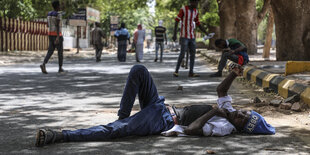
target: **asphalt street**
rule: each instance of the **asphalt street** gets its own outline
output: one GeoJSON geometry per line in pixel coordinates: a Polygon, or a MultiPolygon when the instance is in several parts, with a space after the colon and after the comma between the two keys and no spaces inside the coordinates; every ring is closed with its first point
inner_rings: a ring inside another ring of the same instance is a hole
{"type": "MultiPolygon", "coordinates": [[[[40,128],[65,129],[73,129],[86,128],[97,125],[109,123],[117,119],[117,113],[123,90],[129,70],[136,63],[133,55],[129,55],[126,62],[121,63],[117,61],[115,54],[104,54],[101,63],[96,63],[93,58],[64,59],[64,69],[69,71],[65,74],[58,74],[58,64],[57,59],[53,59],[47,66],[48,75],[41,74],[38,62],[34,63],[26,63],[0,67],[0,154],[206,154],[206,150],[212,150],[219,154],[309,154],[309,146],[294,134],[294,131],[299,130],[286,125],[275,123],[277,133],[273,135],[256,135],[236,134],[224,137],[165,137],[158,135],[143,137],[130,137],[101,142],[60,143],[39,148],[34,146],[36,130],[40,128]]],[[[150,71],[157,86],[159,94],[166,97],[166,103],[181,106],[196,104],[215,104],[217,97],[215,89],[223,78],[209,78],[208,75],[215,71],[213,65],[209,64],[202,58],[196,58],[195,71],[202,76],[194,79],[188,77],[188,70],[181,68],[179,78],[171,76],[174,71],[178,53],[165,53],[163,63],[154,63],[154,54],[146,53],[141,64],[146,66],[150,71]],[[183,86],[183,90],[178,90],[179,86],[183,86]]],[[[229,92],[236,105],[248,103],[253,96],[249,93],[243,92],[234,84],[229,92]]],[[[138,100],[136,100],[133,113],[139,110],[138,100]]]]}

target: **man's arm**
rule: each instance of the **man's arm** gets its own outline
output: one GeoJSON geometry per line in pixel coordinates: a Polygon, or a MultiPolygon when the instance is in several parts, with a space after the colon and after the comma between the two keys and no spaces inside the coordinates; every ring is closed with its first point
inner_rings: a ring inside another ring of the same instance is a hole
{"type": "Polygon", "coordinates": [[[177,37],[177,33],[176,35],[179,21],[176,21],[175,24],[174,29],[173,38],[172,36],[173,41],[176,41],[177,37]]]}
{"type": "Polygon", "coordinates": [[[58,44],[59,42],[59,38],[60,24],[61,20],[60,22],[61,18],[61,15],[58,14],[60,14],[59,11],[57,16],[56,23],[56,28],[57,36],[55,42],[55,44],[58,44]]]}
{"type": "Polygon", "coordinates": [[[246,47],[242,45],[240,45],[237,49],[233,50],[230,51],[233,53],[242,51],[246,49],[246,47]]]}
{"type": "Polygon", "coordinates": [[[237,76],[242,74],[242,68],[235,67],[231,73],[218,85],[217,90],[218,97],[223,97],[228,95],[227,93],[232,83],[237,76]]]}
{"type": "Polygon", "coordinates": [[[213,117],[217,115],[218,116],[225,117],[225,118],[227,117],[226,114],[223,109],[215,108],[210,111],[206,113],[197,119],[193,122],[184,130],[185,134],[190,135],[203,135],[202,127],[206,124],[205,123],[213,117]]]}

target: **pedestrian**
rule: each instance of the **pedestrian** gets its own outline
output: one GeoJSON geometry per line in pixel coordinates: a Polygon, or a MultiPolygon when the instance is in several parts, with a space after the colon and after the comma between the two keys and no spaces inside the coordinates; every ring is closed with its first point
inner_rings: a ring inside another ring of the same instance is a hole
{"type": "Polygon", "coordinates": [[[121,25],[120,29],[115,32],[114,36],[117,38],[118,42],[118,48],[117,57],[120,62],[124,62],[126,61],[127,47],[127,39],[130,45],[130,35],[127,29],[126,28],[125,23],[121,23],[121,25]]]}
{"type": "Polygon", "coordinates": [[[232,133],[235,129],[234,125],[238,126],[238,131],[243,132],[257,134],[274,134],[275,130],[271,125],[267,124],[263,117],[252,110],[249,114],[239,110],[235,110],[231,105],[231,98],[226,94],[232,82],[241,72],[240,70],[234,70],[218,87],[218,108],[214,108],[210,105],[197,105],[187,106],[183,108],[177,108],[164,104],[164,97],[158,95],[156,86],[148,70],[143,65],[135,65],[130,71],[120,104],[120,108],[118,112],[119,119],[106,125],[95,126],[87,129],[69,130],[64,130],[59,132],[49,129],[38,129],[36,137],[36,146],[42,146],[58,142],[98,141],[108,140],[118,138],[135,135],[138,136],[143,136],[157,134],[170,129],[177,125],[185,126],[184,134],[193,135],[218,136],[224,136],[232,133]],[[140,106],[141,111],[131,116],[130,115],[137,93],[139,98],[140,106]]]}
{"type": "Polygon", "coordinates": [[[163,58],[162,60],[164,49],[164,40],[166,45],[167,45],[167,40],[166,29],[167,28],[163,27],[163,21],[161,20],[159,20],[158,25],[159,26],[155,27],[155,33],[156,39],[155,48],[156,56],[154,62],[157,62],[158,58],[158,53],[159,47],[161,51],[160,56],[160,62],[162,62],[163,58]]]}
{"type": "Polygon", "coordinates": [[[43,74],[48,74],[48,72],[46,70],[46,65],[51,57],[53,54],[56,47],[58,51],[58,58],[59,68],[58,73],[62,73],[66,71],[62,68],[63,62],[63,37],[61,32],[62,30],[62,15],[60,10],[60,4],[58,0],[56,0],[52,2],[52,6],[54,10],[49,12],[47,17],[48,29],[49,44],[48,51],[43,62],[44,63],[40,65],[41,70],[43,74]]]}
{"type": "Polygon", "coordinates": [[[179,69],[182,61],[184,57],[186,51],[189,49],[190,55],[190,68],[188,76],[191,77],[199,77],[199,74],[195,74],[193,70],[194,68],[196,49],[196,43],[195,39],[194,26],[196,26],[192,23],[195,22],[197,27],[199,27],[202,32],[206,34],[208,33],[205,30],[200,24],[199,20],[199,16],[197,8],[199,0],[189,0],[189,5],[187,6],[183,6],[180,10],[175,20],[176,20],[175,24],[173,37],[173,41],[176,41],[177,37],[176,31],[177,33],[178,24],[181,20],[181,27],[180,38],[181,50],[178,59],[175,71],[173,74],[176,77],[180,76],[179,75],[179,69]]]}
{"type": "Polygon", "coordinates": [[[96,62],[100,62],[101,60],[101,58],[103,47],[102,37],[103,39],[105,36],[103,30],[101,28],[101,24],[99,22],[95,22],[95,28],[93,29],[91,35],[92,33],[92,42],[95,48],[95,54],[96,62]]]}
{"type": "Polygon", "coordinates": [[[212,77],[221,77],[222,75],[222,71],[226,65],[228,59],[240,65],[241,66],[245,65],[249,62],[249,58],[247,53],[247,49],[245,45],[240,41],[236,39],[232,38],[230,39],[225,40],[223,39],[217,39],[215,42],[215,46],[222,50],[222,53],[220,61],[218,65],[218,72],[215,73],[210,75],[212,77]]]}
{"type": "Polygon", "coordinates": [[[139,62],[143,59],[143,52],[144,44],[145,36],[145,32],[142,28],[142,26],[140,23],[137,27],[137,29],[134,33],[134,39],[135,47],[136,57],[136,61],[139,62]]]}

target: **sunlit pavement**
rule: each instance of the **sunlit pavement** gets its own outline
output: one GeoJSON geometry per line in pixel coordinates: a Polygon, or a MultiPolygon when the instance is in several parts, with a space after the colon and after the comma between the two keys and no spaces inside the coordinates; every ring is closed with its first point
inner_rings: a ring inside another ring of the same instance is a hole
{"type": "MultiPolygon", "coordinates": [[[[47,127],[55,129],[72,129],[85,128],[101,124],[106,124],[117,119],[117,112],[128,72],[134,64],[141,64],[147,66],[155,81],[159,94],[166,97],[166,103],[181,106],[192,104],[208,104],[215,103],[217,98],[215,89],[223,78],[208,78],[214,68],[201,58],[196,59],[195,72],[201,74],[200,78],[188,78],[188,70],[181,68],[179,78],[171,76],[174,71],[178,53],[165,53],[163,63],[154,62],[154,53],[145,53],[143,63],[136,63],[134,55],[129,55],[126,62],[121,63],[117,61],[116,55],[103,55],[102,62],[97,63],[92,59],[76,59],[64,60],[64,68],[69,72],[65,74],[58,74],[57,58],[47,65],[48,75],[41,74],[39,63],[33,64],[20,64],[12,66],[0,67],[0,138],[0,154],[147,154],[205,154],[207,150],[212,150],[219,154],[237,154],[241,153],[248,154],[309,154],[309,148],[293,134],[288,126],[277,126],[277,135],[247,135],[237,134],[225,137],[164,137],[160,136],[136,137],[131,137],[113,140],[106,142],[62,143],[39,148],[34,147],[34,138],[36,129],[47,127]],[[179,86],[183,86],[183,90],[178,90],[179,86]]],[[[251,97],[233,86],[230,93],[234,100],[239,104],[248,103],[251,97]]],[[[139,110],[138,101],[136,101],[133,113],[139,110]]]]}

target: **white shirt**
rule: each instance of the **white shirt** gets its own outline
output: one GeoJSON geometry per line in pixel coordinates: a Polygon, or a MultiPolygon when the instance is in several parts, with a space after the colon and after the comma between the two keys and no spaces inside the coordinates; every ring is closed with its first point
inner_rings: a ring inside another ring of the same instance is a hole
{"type": "MultiPolygon", "coordinates": [[[[207,121],[203,127],[203,132],[204,136],[223,136],[228,135],[235,131],[236,131],[235,127],[225,118],[217,116],[213,116],[212,118],[207,121]]],[[[231,106],[232,99],[230,96],[226,96],[224,97],[220,97],[217,101],[218,107],[221,108],[227,109],[230,112],[237,111],[231,106]]],[[[173,128],[167,131],[161,133],[162,135],[167,136],[176,136],[174,135],[181,136],[185,136],[184,131],[185,127],[184,126],[176,125],[173,128]]]]}

